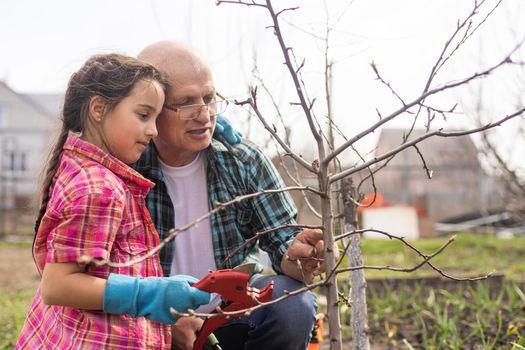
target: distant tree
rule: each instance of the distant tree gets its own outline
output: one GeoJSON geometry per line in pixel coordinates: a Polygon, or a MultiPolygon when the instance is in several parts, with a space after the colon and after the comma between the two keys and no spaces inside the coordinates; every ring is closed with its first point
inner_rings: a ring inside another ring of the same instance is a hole
{"type": "MultiPolygon", "coordinates": [[[[480,157],[491,174],[498,178],[506,190],[501,194],[507,210],[513,215],[514,221],[521,225],[525,224],[525,167],[522,159],[525,154],[525,118],[521,117],[515,119],[504,128],[491,128],[478,134],[478,147],[480,151],[480,157]]],[[[507,96],[504,107],[511,108],[525,105],[525,54],[522,49],[514,54],[512,63],[515,67],[513,76],[497,86],[504,90],[501,95],[507,96]]],[[[489,96],[494,89],[489,92],[484,84],[478,82],[472,89],[471,110],[472,118],[478,126],[490,123],[493,117],[493,110],[501,108],[501,101],[495,101],[489,96]]],[[[520,40],[516,28],[511,27],[507,29],[516,42],[520,40]]],[[[485,49],[480,47],[480,56],[485,49]]]]}

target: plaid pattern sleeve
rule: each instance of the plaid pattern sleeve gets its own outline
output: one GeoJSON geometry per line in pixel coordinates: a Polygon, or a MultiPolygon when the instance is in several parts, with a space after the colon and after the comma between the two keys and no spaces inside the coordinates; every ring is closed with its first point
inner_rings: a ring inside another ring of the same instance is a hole
{"type": "MultiPolygon", "coordinates": [[[[77,262],[83,255],[99,259],[110,259],[110,249],[121,223],[123,208],[125,204],[125,196],[114,196],[114,192],[104,191],[107,193],[99,192],[87,193],[75,198],[59,213],[55,214],[57,218],[55,226],[48,237],[46,262],[77,262]]],[[[49,208],[51,213],[53,208],[49,208]]]]}
{"type": "MultiPolygon", "coordinates": [[[[286,192],[281,193],[265,194],[241,202],[215,214],[211,218],[214,235],[214,242],[217,265],[231,268],[241,263],[258,247],[254,246],[246,247],[239,253],[223,264],[224,259],[234,250],[243,245],[245,241],[260,232],[287,224],[295,224],[297,211],[290,195],[286,192]]],[[[277,171],[271,162],[262,152],[259,148],[249,141],[244,141],[232,149],[228,149],[218,142],[214,142],[211,149],[207,149],[208,171],[208,182],[211,208],[215,207],[217,202],[226,202],[242,195],[261,191],[265,189],[275,189],[285,187],[277,171]]],[[[282,228],[260,238],[257,245],[269,254],[273,268],[276,272],[281,273],[280,263],[291,242],[300,229],[294,228],[282,228]]]]}

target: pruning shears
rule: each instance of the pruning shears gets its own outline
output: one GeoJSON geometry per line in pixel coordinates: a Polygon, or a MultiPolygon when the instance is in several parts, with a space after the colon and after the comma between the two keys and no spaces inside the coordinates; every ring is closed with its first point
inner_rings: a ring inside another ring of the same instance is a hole
{"type": "MultiPolygon", "coordinates": [[[[210,272],[207,276],[191,286],[210,293],[216,293],[221,295],[222,303],[220,309],[224,312],[232,312],[249,308],[257,305],[262,302],[266,302],[271,301],[273,289],[274,285],[272,281],[262,289],[253,288],[248,285],[249,280],[254,270],[255,264],[245,264],[232,269],[223,269],[210,272]]],[[[234,318],[243,317],[243,312],[236,315],[222,315],[208,318],[204,322],[198,334],[193,346],[193,350],[201,350],[205,344],[208,337],[213,331],[231,319],[234,318]]]]}

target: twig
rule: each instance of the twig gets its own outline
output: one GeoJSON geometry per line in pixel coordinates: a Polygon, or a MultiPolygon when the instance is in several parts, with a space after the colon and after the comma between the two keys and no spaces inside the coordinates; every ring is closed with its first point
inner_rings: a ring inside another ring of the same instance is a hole
{"type": "Polygon", "coordinates": [[[211,318],[223,316],[232,317],[239,317],[244,315],[248,315],[254,311],[262,307],[269,305],[275,304],[283,300],[292,296],[298,295],[307,291],[312,290],[323,285],[325,285],[326,281],[322,280],[317,282],[309,284],[302,288],[295,290],[291,292],[285,291],[285,294],[280,297],[267,302],[258,302],[258,304],[252,307],[229,312],[223,310],[219,308],[216,313],[198,313],[191,311],[184,313],[171,308],[170,311],[174,316],[181,317],[192,317],[211,318]]]}
{"type": "Polygon", "coordinates": [[[512,62],[511,57],[523,44],[522,40],[506,57],[496,64],[478,73],[475,73],[470,76],[454,82],[448,83],[425,92],[418,97],[392,113],[389,116],[385,117],[347,141],[325,157],[322,161],[322,163],[327,164],[334,158],[350,146],[365,136],[371,133],[384,124],[390,121],[411,108],[418,105],[428,97],[437,93],[451,89],[468,83],[473,80],[486,76],[490,74],[500,67],[504,65],[512,62]]]}
{"type": "Polygon", "coordinates": [[[388,88],[393,95],[400,101],[403,106],[406,106],[406,104],[404,100],[401,97],[393,88],[390,83],[386,82],[382,77],[379,72],[376,64],[374,63],[376,62],[373,62],[370,64],[375,74],[377,79],[388,88]]]}
{"type": "Polygon", "coordinates": [[[423,164],[423,168],[426,172],[428,179],[432,179],[433,173],[433,171],[429,169],[426,163],[425,159],[423,155],[417,146],[418,145],[413,145],[413,146],[416,150],[417,154],[419,155],[421,160],[423,164]]]}
{"type": "Polygon", "coordinates": [[[316,173],[316,170],[300,156],[293,152],[293,150],[282,140],[274,129],[268,124],[266,120],[262,115],[257,105],[256,98],[256,89],[252,89],[252,97],[244,101],[235,101],[236,104],[240,105],[249,104],[259,119],[263,124],[265,128],[276,140],[287,153],[307,170],[313,173],[316,173]]]}
{"type": "Polygon", "coordinates": [[[459,132],[444,132],[440,130],[427,133],[409,142],[407,142],[357,167],[343,171],[331,177],[329,181],[331,183],[338,181],[345,177],[350,175],[370,166],[394,155],[405,149],[414,145],[432,136],[447,137],[454,137],[467,135],[490,129],[499,126],[509,120],[519,116],[525,112],[525,107],[493,123],[490,123],[480,127],[459,132]]]}
{"type": "Polygon", "coordinates": [[[483,276],[473,277],[455,277],[443,272],[443,270],[437,267],[430,262],[431,259],[442,251],[455,240],[455,236],[453,236],[443,245],[431,255],[426,255],[402,237],[397,236],[381,230],[373,229],[363,229],[359,230],[355,230],[344,233],[338,236],[334,237],[335,242],[349,236],[366,232],[375,232],[386,236],[391,239],[399,240],[405,245],[424,259],[422,262],[411,268],[401,268],[386,266],[361,266],[343,269],[337,271],[336,274],[357,269],[364,269],[387,270],[402,272],[411,272],[426,264],[441,275],[449,279],[457,281],[473,281],[486,279],[491,276],[493,272],[483,276]]]}
{"type": "Polygon", "coordinates": [[[198,226],[199,223],[207,219],[214,214],[228,207],[241,201],[259,196],[265,194],[273,194],[295,190],[306,190],[319,194],[321,193],[317,190],[308,186],[292,186],[279,189],[270,189],[257,192],[236,197],[230,201],[223,203],[215,203],[216,207],[207,213],[193,221],[193,222],[179,228],[173,228],[168,231],[168,236],[158,245],[152,249],[146,254],[140,257],[135,258],[125,262],[114,262],[104,259],[97,259],[87,256],[81,256],[78,261],[79,263],[88,264],[93,264],[97,266],[125,267],[132,266],[132,265],[143,261],[151,257],[163,248],[168,243],[172,241],[177,235],[190,229],[190,228],[198,226]]]}
{"type": "Polygon", "coordinates": [[[228,254],[228,256],[223,260],[219,266],[219,268],[224,267],[227,261],[231,259],[231,258],[245,247],[252,243],[252,242],[257,240],[261,237],[280,229],[297,227],[298,228],[302,228],[319,229],[323,226],[313,225],[289,224],[285,224],[287,225],[283,225],[257,233],[252,237],[247,240],[240,246],[228,254]]]}

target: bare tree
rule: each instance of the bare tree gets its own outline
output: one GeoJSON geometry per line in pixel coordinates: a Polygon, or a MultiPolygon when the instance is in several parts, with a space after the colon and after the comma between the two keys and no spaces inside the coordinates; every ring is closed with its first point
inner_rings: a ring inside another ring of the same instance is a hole
{"type": "MultiPolygon", "coordinates": [[[[306,58],[301,58],[287,42],[281,27],[281,18],[297,8],[275,9],[270,0],[236,1],[219,0],[216,4],[232,4],[249,6],[267,12],[271,23],[268,27],[275,35],[295,96],[291,104],[301,109],[317,151],[316,160],[308,161],[296,152],[264,115],[264,107],[258,104],[260,89],[252,86],[249,99],[235,102],[241,106],[249,106],[255,115],[283,150],[286,156],[291,157],[300,166],[317,178],[317,187],[299,185],[275,190],[267,190],[238,197],[227,203],[218,203],[216,208],[187,226],[173,229],[170,235],[155,249],[141,259],[153,255],[179,234],[217,212],[242,200],[283,191],[307,191],[320,197],[323,235],[325,246],[324,263],[326,267],[326,275],[318,280],[269,303],[277,303],[284,298],[323,286],[326,288],[330,350],[342,350],[341,324],[339,312],[339,303],[349,301],[354,309],[352,313],[353,343],[355,348],[366,350],[369,346],[367,324],[365,282],[361,272],[365,269],[386,270],[409,273],[423,266],[428,266],[442,276],[455,280],[474,280],[488,277],[458,277],[452,276],[433,264],[432,259],[454,241],[453,237],[432,254],[425,254],[405,239],[384,231],[358,227],[354,213],[359,203],[359,195],[354,186],[346,181],[351,176],[367,168],[372,178],[376,170],[370,170],[372,166],[388,160],[407,148],[413,147],[417,149],[419,143],[430,137],[457,137],[486,131],[523,116],[525,109],[523,104],[516,106],[512,112],[495,118],[490,122],[462,131],[448,131],[431,127],[438,116],[446,119],[456,108],[455,104],[444,107],[435,102],[434,97],[482,78],[486,78],[503,67],[514,67],[516,53],[521,49],[523,39],[509,52],[505,53],[495,62],[480,70],[447,82],[438,83],[436,78],[451,59],[478,30],[488,17],[497,9],[501,2],[490,5],[488,0],[474,0],[470,11],[459,21],[442,48],[427,76],[423,78],[423,88],[414,96],[408,99],[395,89],[394,85],[382,76],[380,67],[372,62],[371,68],[377,80],[398,101],[398,106],[388,113],[377,110],[377,120],[368,127],[350,137],[345,137],[331,115],[330,86],[327,81],[325,100],[327,104],[329,132],[325,131],[315,114],[314,106],[319,99],[308,96],[308,89],[302,77],[303,69],[308,63],[306,58]],[[413,119],[413,126],[419,119],[425,119],[427,127],[425,134],[409,139],[407,135],[398,146],[372,158],[360,155],[357,163],[350,167],[343,169],[339,166],[338,159],[345,151],[355,149],[355,145],[362,139],[401,116],[413,119]],[[420,256],[420,262],[410,267],[374,266],[363,265],[361,258],[359,236],[369,230],[401,242],[420,256]],[[338,276],[352,271],[352,293],[350,298],[340,293],[338,286],[338,276]],[[334,220],[346,217],[346,224],[343,232],[336,232],[334,220]],[[344,256],[349,250],[352,257],[349,266],[342,266],[344,256]],[[338,144],[329,136],[335,132],[343,136],[343,141],[338,144]],[[339,255],[334,247],[338,244],[343,253],[339,255]],[[333,203],[342,202],[339,207],[333,203]]],[[[330,77],[331,62],[328,57],[329,46],[329,29],[323,39],[326,43],[326,80],[330,77]]],[[[83,262],[121,266],[107,261],[95,261],[87,256],[83,262]]],[[[431,171],[427,166],[423,155],[418,150],[424,170],[430,177],[431,171]]],[[[264,232],[257,232],[255,239],[279,229],[275,228],[264,232]]],[[[231,315],[250,311],[268,304],[262,303],[249,310],[237,311],[231,315]]],[[[303,261],[292,256],[284,256],[300,265],[303,261]]],[[[214,314],[191,314],[197,316],[214,317],[214,314]]],[[[124,264],[132,264],[137,261],[130,261],[124,264]]],[[[309,227],[301,224],[297,227],[309,227]]]]}
{"type": "MultiPolygon", "coordinates": [[[[496,121],[465,131],[448,132],[441,129],[432,130],[431,125],[436,116],[446,116],[454,111],[455,106],[440,108],[427,101],[433,96],[467,84],[482,77],[486,77],[502,67],[513,63],[513,57],[521,46],[521,42],[511,51],[494,64],[480,71],[444,84],[436,84],[435,79],[447,62],[478,29],[499,5],[501,1],[492,6],[486,15],[479,14],[487,6],[486,1],[476,1],[464,20],[458,21],[457,26],[446,43],[431,69],[421,92],[416,98],[406,99],[399,94],[390,82],[383,78],[378,67],[372,63],[372,68],[377,78],[399,101],[399,108],[384,116],[378,111],[379,121],[336,147],[333,142],[327,142],[334,129],[330,111],[331,104],[327,87],[327,105],[330,127],[327,135],[322,131],[314,114],[314,104],[316,100],[308,98],[307,89],[301,76],[301,71],[305,65],[305,59],[297,59],[293,48],[286,43],[280,24],[280,17],[286,12],[295,10],[296,8],[275,9],[270,1],[218,1],[217,4],[232,3],[261,8],[267,11],[273,23],[269,26],[274,33],[281,49],[284,61],[295,89],[298,102],[291,102],[301,106],[308,124],[312,137],[317,144],[317,159],[311,164],[295,153],[268,123],[257,103],[257,89],[253,87],[251,98],[245,101],[238,101],[239,105],[249,104],[262,123],[282,147],[288,155],[309,171],[317,175],[319,187],[317,190],[321,193],[321,208],[325,246],[325,262],[327,270],[327,276],[324,282],[327,288],[328,310],[330,333],[330,349],[342,349],[338,305],[339,296],[336,275],[344,271],[362,269],[366,266],[352,266],[348,268],[338,268],[339,263],[333,250],[333,243],[342,238],[360,233],[356,228],[349,226],[350,231],[337,237],[334,234],[334,218],[340,214],[333,211],[333,187],[347,177],[382,161],[389,159],[408,147],[417,147],[418,143],[430,137],[455,137],[485,131],[523,114],[525,108],[519,105],[514,113],[501,117],[496,121]],[[397,147],[351,168],[342,170],[332,164],[340,154],[354,145],[361,139],[394,119],[406,114],[413,115],[414,122],[423,116],[427,117],[427,133],[409,141],[408,137],[397,147]]],[[[355,341],[357,348],[367,348],[366,326],[353,333],[354,338],[362,338],[366,341],[355,341]]],[[[414,268],[428,264],[447,277],[453,278],[432,265],[430,260],[434,255],[424,255],[415,248],[423,258],[422,263],[414,268]]],[[[423,165],[429,176],[431,172],[425,164],[424,156],[420,153],[423,165]]],[[[325,63],[328,78],[331,64],[327,59],[325,63]]],[[[355,206],[357,202],[355,196],[346,202],[355,206]]],[[[361,255],[353,246],[354,255],[361,255]]],[[[395,268],[379,267],[383,269],[400,270],[395,268]]],[[[328,47],[328,34],[325,39],[328,47]]],[[[366,316],[366,309],[361,315],[366,316]]],[[[362,319],[358,324],[367,321],[362,319]]]]}

